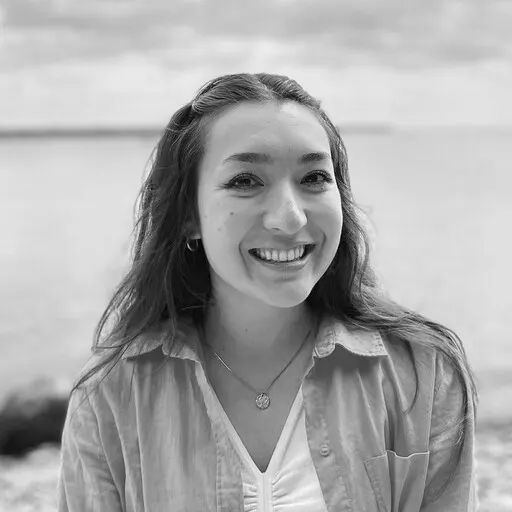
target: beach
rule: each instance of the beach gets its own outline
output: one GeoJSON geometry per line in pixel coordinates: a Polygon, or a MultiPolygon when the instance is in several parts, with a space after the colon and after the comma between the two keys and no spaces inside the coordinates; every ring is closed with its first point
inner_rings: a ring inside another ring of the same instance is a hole
{"type": "MultiPolygon", "coordinates": [[[[361,205],[373,227],[375,239],[374,263],[388,292],[398,302],[452,328],[462,339],[475,374],[480,397],[477,451],[481,512],[512,511],[512,346],[509,329],[511,274],[510,268],[511,238],[502,235],[509,232],[512,207],[509,196],[512,178],[508,168],[512,157],[512,131],[419,130],[384,133],[349,133],[345,136],[355,200],[361,205]]],[[[0,401],[11,391],[41,375],[73,380],[90,353],[94,328],[115,286],[128,267],[134,205],[155,137],[131,135],[126,137],[24,139],[0,140],[0,169],[9,186],[0,188],[0,202],[10,214],[0,218],[5,250],[0,253],[0,264],[5,271],[0,281],[0,341],[7,355],[0,360],[0,401]]],[[[0,459],[0,512],[54,511],[59,457],[58,447],[46,447],[36,450],[21,461],[0,459]]]]}

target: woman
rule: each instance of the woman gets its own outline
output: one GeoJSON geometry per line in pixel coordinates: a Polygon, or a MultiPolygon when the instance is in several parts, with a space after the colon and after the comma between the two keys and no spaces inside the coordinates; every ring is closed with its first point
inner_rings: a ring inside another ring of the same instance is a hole
{"type": "Polygon", "coordinates": [[[368,241],[351,194],[345,149],[337,131],[318,103],[290,78],[265,74],[239,74],[220,77],[206,84],[191,102],[176,111],[157,147],[153,165],[142,189],[133,264],[98,324],[93,355],[72,391],[63,438],[59,493],[60,511],[309,511],[476,511],[473,447],[476,392],[460,339],[450,330],[385,298],[369,265],[368,241]],[[113,322],[106,336],[102,335],[108,320],[113,322]]]}

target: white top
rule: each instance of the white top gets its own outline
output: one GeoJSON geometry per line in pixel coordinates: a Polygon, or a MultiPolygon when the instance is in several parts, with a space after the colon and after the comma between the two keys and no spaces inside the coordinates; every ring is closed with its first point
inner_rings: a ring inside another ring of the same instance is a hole
{"type": "Polygon", "coordinates": [[[293,510],[295,512],[328,512],[325,503],[318,478],[311,456],[307,439],[302,390],[301,386],[295,399],[266,471],[263,473],[259,470],[222,407],[221,413],[228,431],[239,453],[241,461],[244,497],[244,512],[281,512],[293,510]]]}

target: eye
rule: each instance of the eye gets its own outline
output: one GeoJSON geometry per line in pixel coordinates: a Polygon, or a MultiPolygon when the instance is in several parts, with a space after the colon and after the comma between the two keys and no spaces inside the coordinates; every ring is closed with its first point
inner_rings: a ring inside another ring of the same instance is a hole
{"type": "Polygon", "coordinates": [[[333,178],[327,172],[323,171],[315,171],[310,173],[303,179],[303,183],[313,188],[323,188],[328,183],[333,183],[333,178]]]}
{"type": "Polygon", "coordinates": [[[256,189],[255,188],[262,185],[259,179],[255,176],[251,174],[245,173],[237,176],[230,180],[223,188],[229,189],[248,190],[256,189]]]}

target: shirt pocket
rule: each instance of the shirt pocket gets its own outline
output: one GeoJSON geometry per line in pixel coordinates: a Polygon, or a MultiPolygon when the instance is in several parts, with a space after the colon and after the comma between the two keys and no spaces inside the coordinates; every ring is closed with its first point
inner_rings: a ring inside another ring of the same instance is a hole
{"type": "Polygon", "coordinates": [[[366,471],[371,483],[379,508],[379,512],[419,512],[424,492],[429,459],[429,452],[422,452],[414,453],[408,456],[399,456],[395,452],[387,450],[384,454],[364,461],[366,471]]]}

